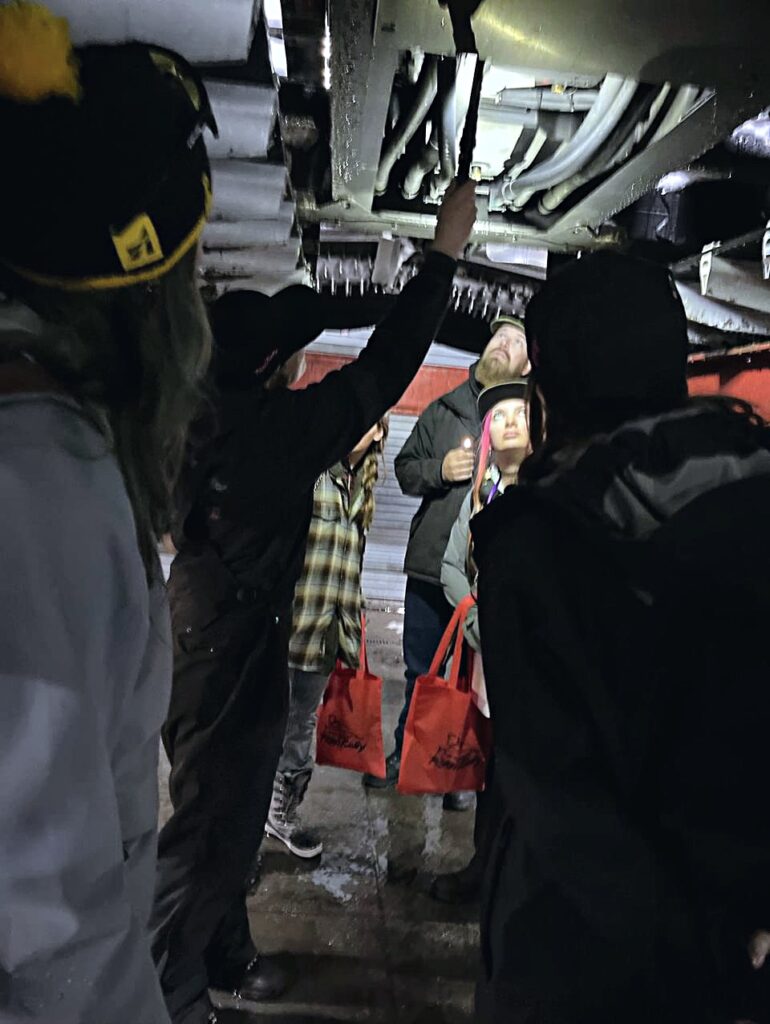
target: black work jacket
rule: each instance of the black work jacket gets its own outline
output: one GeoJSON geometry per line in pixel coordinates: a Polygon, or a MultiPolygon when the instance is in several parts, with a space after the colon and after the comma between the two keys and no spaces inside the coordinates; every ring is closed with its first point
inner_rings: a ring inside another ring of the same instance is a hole
{"type": "Polygon", "coordinates": [[[421,272],[406,287],[357,360],[303,390],[265,390],[262,386],[222,391],[215,398],[216,435],[193,451],[179,488],[180,518],[174,535],[178,553],[171,576],[199,579],[197,601],[210,604],[212,614],[235,593],[254,604],[276,609],[288,608],[302,566],[312,507],[313,486],[321,473],[347,455],[364,433],[399,399],[421,364],[445,312],[456,262],[440,253],[430,253],[421,272]]]}
{"type": "Polygon", "coordinates": [[[511,489],[473,519],[474,553],[479,569],[479,611],[484,665],[494,724],[497,777],[507,814],[492,861],[481,935],[492,1007],[507,1006],[506,1020],[564,1024],[624,1022],[767,1020],[769,1003],[748,1005],[752,988],[768,981],[750,970],[745,942],[770,919],[770,822],[765,789],[770,712],[766,634],[770,611],[770,454],[767,439],[739,416],[697,407],[631,425],[589,446],[573,465],[538,481],[511,489]]]}
{"type": "Polygon", "coordinates": [[[476,363],[469,369],[468,380],[434,401],[424,410],[395,460],[395,472],[403,494],[422,498],[421,504],[412,521],[403,570],[408,576],[440,586],[442,561],[452,527],[457,518],[470,486],[468,481],[455,484],[446,483],[442,475],[442,461],[450,450],[460,446],[465,438],[470,437],[475,444],[478,438],[480,424],[477,403],[480,386],[475,379],[476,363]]]}

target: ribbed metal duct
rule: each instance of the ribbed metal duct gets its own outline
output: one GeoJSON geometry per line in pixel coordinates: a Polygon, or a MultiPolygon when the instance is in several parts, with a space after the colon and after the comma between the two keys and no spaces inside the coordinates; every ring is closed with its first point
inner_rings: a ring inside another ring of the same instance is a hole
{"type": "Polygon", "coordinates": [[[233,160],[212,161],[213,208],[212,220],[228,220],[233,221],[277,218],[282,205],[286,184],[286,169],[281,165],[259,164],[233,160]]]}
{"type": "Polygon", "coordinates": [[[700,282],[702,295],[721,301],[765,314],[770,314],[770,287],[764,278],[759,262],[733,260],[715,255],[706,248],[701,258],[700,267],[700,282]]]}
{"type": "Polygon", "coordinates": [[[294,222],[295,212],[293,203],[283,202],[276,217],[264,220],[212,221],[205,227],[203,235],[203,244],[205,249],[238,249],[264,245],[279,245],[288,242],[294,222]]]}
{"type": "Polygon", "coordinates": [[[207,149],[211,158],[264,158],[267,154],[277,109],[277,95],[273,88],[237,83],[206,80],[206,86],[219,129],[219,138],[207,137],[207,149]]]}
{"type": "Polygon", "coordinates": [[[232,250],[211,250],[204,252],[203,265],[205,271],[219,276],[241,278],[257,275],[263,272],[269,275],[283,273],[290,273],[296,269],[300,253],[300,243],[298,239],[283,245],[263,246],[232,250]]]}
{"type": "Polygon", "coordinates": [[[47,0],[47,5],[57,13],[68,18],[75,43],[139,40],[156,43],[177,51],[191,61],[204,63],[246,61],[249,52],[255,22],[261,6],[260,0],[47,0]]]}
{"type": "Polygon", "coordinates": [[[722,331],[770,338],[770,314],[759,312],[703,296],[698,288],[683,282],[677,282],[676,286],[681,296],[688,319],[694,323],[716,328],[722,331]]]}
{"type": "Polygon", "coordinates": [[[250,277],[225,279],[214,274],[205,274],[216,280],[218,294],[230,290],[236,289],[257,290],[267,295],[271,295],[293,284],[301,284],[310,286],[311,282],[307,273],[303,267],[291,272],[278,272],[274,273],[266,271],[250,277]]]}

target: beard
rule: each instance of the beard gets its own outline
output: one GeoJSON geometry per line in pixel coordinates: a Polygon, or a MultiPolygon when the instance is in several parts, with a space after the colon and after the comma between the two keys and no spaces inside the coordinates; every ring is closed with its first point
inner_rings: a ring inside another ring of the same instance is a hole
{"type": "Polygon", "coordinates": [[[526,357],[524,356],[512,367],[510,360],[501,360],[493,354],[486,354],[481,357],[475,371],[476,379],[485,388],[508,381],[521,375],[526,364],[526,357]]]}

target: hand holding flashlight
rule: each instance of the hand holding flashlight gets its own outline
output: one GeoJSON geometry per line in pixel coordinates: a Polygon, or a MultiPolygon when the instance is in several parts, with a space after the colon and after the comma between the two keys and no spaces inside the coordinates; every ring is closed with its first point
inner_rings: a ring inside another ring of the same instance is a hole
{"type": "Polygon", "coordinates": [[[445,482],[450,484],[466,482],[471,479],[474,466],[473,442],[470,437],[466,437],[462,441],[460,446],[449,451],[442,462],[442,476],[445,482]]]}

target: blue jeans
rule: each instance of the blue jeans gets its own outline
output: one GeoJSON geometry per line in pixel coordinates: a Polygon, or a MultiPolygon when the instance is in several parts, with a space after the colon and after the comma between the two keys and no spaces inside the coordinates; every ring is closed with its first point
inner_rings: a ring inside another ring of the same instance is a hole
{"type": "Polygon", "coordinates": [[[400,753],[403,742],[405,725],[417,677],[427,673],[442,636],[454,611],[445,598],[441,586],[409,577],[406,584],[403,644],[406,686],[404,703],[395,732],[396,751],[400,753]]]}

